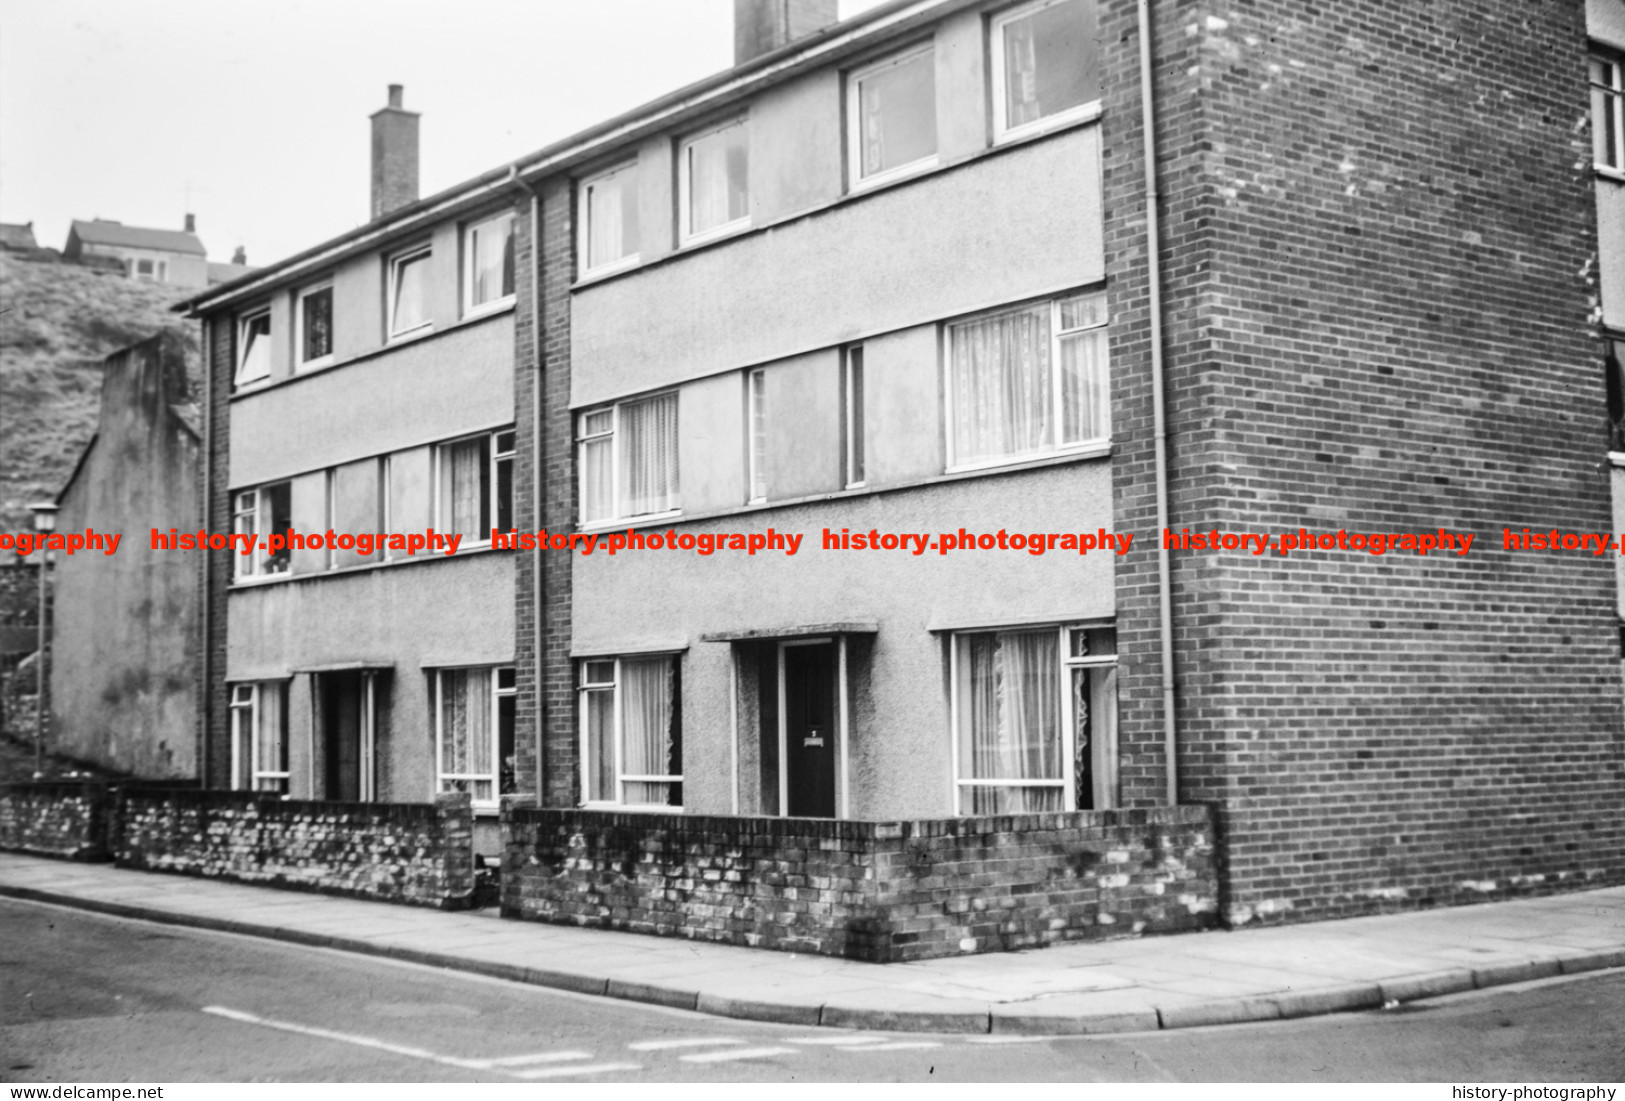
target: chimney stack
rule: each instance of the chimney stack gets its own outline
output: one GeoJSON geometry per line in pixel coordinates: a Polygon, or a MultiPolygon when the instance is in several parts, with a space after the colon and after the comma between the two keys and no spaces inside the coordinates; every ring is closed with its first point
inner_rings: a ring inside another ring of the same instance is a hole
{"type": "Polygon", "coordinates": [[[402,109],[402,85],[392,83],[388,88],[388,105],[371,115],[372,133],[371,181],[371,217],[375,219],[418,200],[419,113],[402,109]]]}
{"type": "Polygon", "coordinates": [[[245,246],[238,245],[236,248],[232,257],[231,263],[235,265],[247,266],[245,246]]]}
{"type": "Polygon", "coordinates": [[[838,21],[837,0],[734,0],[735,66],[741,65],[833,24],[838,21]]]}
{"type": "Polygon", "coordinates": [[[191,213],[186,213],[184,217],[184,229],[185,233],[196,234],[195,214],[191,213]]]}

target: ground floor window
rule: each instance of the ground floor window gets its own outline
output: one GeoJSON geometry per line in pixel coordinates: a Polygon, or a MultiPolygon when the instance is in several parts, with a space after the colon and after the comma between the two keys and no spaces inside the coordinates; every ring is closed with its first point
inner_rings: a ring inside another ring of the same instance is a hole
{"type": "Polygon", "coordinates": [[[469,792],[477,809],[495,809],[499,795],[516,793],[515,736],[516,692],[515,669],[511,666],[440,669],[436,674],[435,698],[438,792],[469,792]]]}
{"type": "Polygon", "coordinates": [[[586,803],[673,807],[682,807],[682,753],[680,667],[678,655],[666,655],[591,659],[581,662],[579,682],[583,771],[583,796],[586,803]]]}
{"type": "Polygon", "coordinates": [[[287,794],[289,781],[289,758],[286,707],[286,683],[281,681],[233,684],[230,704],[232,739],[232,785],[234,789],[263,791],[287,794]]]}
{"type": "Polygon", "coordinates": [[[1111,627],[1053,626],[1038,628],[959,633],[953,637],[951,653],[952,707],[955,742],[957,812],[963,814],[1009,814],[1109,808],[1116,803],[1116,652],[1114,631],[1111,627]]]}

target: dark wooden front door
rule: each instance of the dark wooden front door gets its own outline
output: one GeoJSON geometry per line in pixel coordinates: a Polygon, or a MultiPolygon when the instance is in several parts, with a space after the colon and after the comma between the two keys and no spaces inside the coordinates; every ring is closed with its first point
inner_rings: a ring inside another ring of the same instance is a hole
{"type": "Polygon", "coordinates": [[[832,642],[782,646],[785,726],[785,761],[789,816],[834,818],[836,814],[837,708],[837,676],[836,645],[832,642]]]}
{"type": "Polygon", "coordinates": [[[363,699],[363,678],[360,672],[325,673],[322,678],[322,712],[325,747],[325,799],[356,802],[361,799],[363,699]]]}

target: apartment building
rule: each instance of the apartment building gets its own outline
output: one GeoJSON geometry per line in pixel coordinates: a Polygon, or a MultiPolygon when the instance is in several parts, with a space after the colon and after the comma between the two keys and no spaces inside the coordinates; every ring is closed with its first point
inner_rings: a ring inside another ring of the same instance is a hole
{"type": "Polygon", "coordinates": [[[392,86],[388,104],[373,116],[373,224],[190,301],[204,320],[209,392],[206,416],[210,530],[258,538],[252,554],[235,549],[212,552],[205,604],[209,740],[204,770],[211,784],[343,801],[425,802],[441,791],[468,791],[477,810],[494,813],[500,793],[514,787],[514,560],[489,550],[491,529],[511,523],[514,422],[515,193],[499,184],[483,187],[425,218],[417,194],[417,115],[403,108],[401,87],[392,86]],[[390,546],[379,534],[416,532],[424,547],[390,546]],[[290,531],[304,538],[267,542],[290,531]]]}
{"type": "MultiPolygon", "coordinates": [[[[624,885],[644,882],[581,837],[598,820],[653,852],[683,819],[704,821],[714,848],[773,819],[952,822],[1004,839],[1066,823],[1146,828],[1151,807],[1199,809],[1218,848],[1217,915],[1227,923],[1311,918],[1611,883],[1625,878],[1625,759],[1615,567],[1603,556],[1511,550],[1502,530],[1607,531],[1625,491],[1606,477],[1597,293],[1616,341],[1619,208],[1621,3],[1323,9],[1283,0],[1238,7],[1097,0],[897,0],[837,24],[832,0],[736,4],[737,66],[427,200],[390,185],[406,155],[376,161],[373,223],[193,301],[211,348],[211,518],[221,531],[456,532],[456,555],[328,550],[212,557],[207,609],[212,782],[325,798],[417,801],[463,789],[488,813],[509,793],[565,810],[568,855],[624,885]],[[1346,537],[1405,532],[1475,536],[1466,553],[1352,550],[1346,537]],[[617,553],[492,546],[491,529],[617,538],[617,553]],[[1169,543],[1163,530],[1300,539],[1250,551],[1169,543]],[[888,545],[906,534],[936,539],[920,554],[888,545]]],[[[374,150],[415,150],[415,128],[393,95],[374,150]]],[[[1064,916],[1046,933],[1012,918],[1010,945],[1108,931],[1064,916]]]]}

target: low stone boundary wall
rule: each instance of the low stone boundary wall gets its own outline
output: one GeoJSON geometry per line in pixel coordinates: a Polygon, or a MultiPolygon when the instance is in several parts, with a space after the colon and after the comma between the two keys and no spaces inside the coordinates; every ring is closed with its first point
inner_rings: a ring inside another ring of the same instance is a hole
{"type": "Polygon", "coordinates": [[[23,782],[0,785],[0,849],[86,861],[109,860],[108,837],[110,786],[105,782],[64,780],[23,782]]]}
{"type": "Polygon", "coordinates": [[[888,962],[1041,946],[1064,941],[1208,927],[1216,921],[1217,893],[1211,813],[1207,806],[890,822],[600,812],[509,803],[503,809],[502,916],[888,962]]]}
{"type": "Polygon", "coordinates": [[[248,792],[201,790],[127,790],[119,794],[112,848],[116,863],[122,867],[172,872],[446,909],[466,908],[474,890],[472,839],[473,813],[467,793],[439,796],[434,804],[389,804],[298,801],[248,792]]]}

